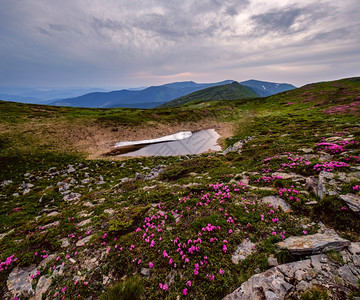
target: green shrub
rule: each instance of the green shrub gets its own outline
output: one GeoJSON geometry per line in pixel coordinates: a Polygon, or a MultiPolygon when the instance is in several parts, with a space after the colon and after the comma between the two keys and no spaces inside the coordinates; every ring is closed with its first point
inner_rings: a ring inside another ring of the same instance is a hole
{"type": "Polygon", "coordinates": [[[103,295],[100,298],[100,300],[132,300],[141,299],[141,297],[144,291],[144,284],[142,280],[139,276],[135,276],[129,278],[122,282],[120,282],[116,284],[103,295]]]}

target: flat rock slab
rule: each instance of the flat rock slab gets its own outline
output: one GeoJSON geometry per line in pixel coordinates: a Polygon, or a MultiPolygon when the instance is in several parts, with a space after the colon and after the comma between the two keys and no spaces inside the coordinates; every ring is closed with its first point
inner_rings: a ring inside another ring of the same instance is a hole
{"type": "Polygon", "coordinates": [[[350,245],[350,241],[349,241],[338,236],[337,234],[333,233],[322,234],[318,233],[318,234],[302,236],[290,237],[281,242],[278,243],[278,246],[282,249],[288,249],[291,254],[299,256],[304,255],[319,254],[325,251],[332,250],[337,250],[339,251],[346,247],[350,245]]]}
{"type": "Polygon", "coordinates": [[[260,200],[264,203],[267,203],[272,205],[272,206],[276,208],[280,206],[281,207],[283,211],[287,212],[291,212],[291,208],[284,199],[281,198],[276,196],[268,196],[263,198],[260,200]]]}
{"type": "Polygon", "coordinates": [[[357,213],[360,213],[360,196],[353,194],[349,193],[345,195],[340,195],[340,198],[345,201],[348,205],[350,209],[351,210],[357,213]]]}

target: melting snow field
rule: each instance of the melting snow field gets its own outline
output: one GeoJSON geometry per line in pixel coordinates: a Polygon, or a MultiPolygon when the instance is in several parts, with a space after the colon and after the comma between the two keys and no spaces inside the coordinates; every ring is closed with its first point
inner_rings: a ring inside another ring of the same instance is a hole
{"type": "Polygon", "coordinates": [[[209,151],[221,151],[221,147],[217,143],[217,139],[221,136],[213,129],[206,130],[201,130],[193,133],[189,131],[179,132],[175,134],[164,136],[160,138],[148,140],[125,142],[116,143],[116,147],[121,149],[120,156],[162,156],[183,155],[203,153],[209,151]],[[125,147],[122,150],[121,147],[125,147]]]}

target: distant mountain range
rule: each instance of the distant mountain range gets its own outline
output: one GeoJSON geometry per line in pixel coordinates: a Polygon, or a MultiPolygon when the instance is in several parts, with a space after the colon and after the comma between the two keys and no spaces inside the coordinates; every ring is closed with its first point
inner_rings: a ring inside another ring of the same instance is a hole
{"type": "Polygon", "coordinates": [[[217,100],[229,100],[246,99],[259,97],[259,94],[255,93],[252,89],[241,84],[235,81],[224,85],[206,88],[184,96],[165,103],[158,107],[173,107],[195,102],[217,100]]]}
{"type": "MultiPolygon", "coordinates": [[[[125,89],[112,91],[108,91],[101,89],[72,88],[66,89],[48,89],[15,88],[0,87],[0,99],[8,101],[13,101],[26,103],[45,104],[64,106],[99,108],[128,107],[133,108],[153,108],[173,100],[207,88],[231,84],[235,80],[225,80],[225,81],[213,83],[197,83],[192,81],[178,82],[138,89],[125,89]]],[[[253,80],[241,82],[241,85],[249,88],[258,96],[264,97],[288,90],[297,88],[290,84],[283,84],[266,82],[253,80]]],[[[215,99],[216,95],[212,95],[210,99],[215,99]]]]}
{"type": "Polygon", "coordinates": [[[58,105],[62,105],[80,107],[99,107],[104,108],[125,107],[148,108],[155,107],[172,100],[199,90],[214,86],[223,85],[232,82],[232,79],[215,83],[199,84],[191,81],[170,83],[159,86],[152,86],[139,91],[129,90],[123,90],[107,92],[104,93],[100,92],[91,93],[77,97],[64,99],[57,101],[51,104],[58,105]]]}

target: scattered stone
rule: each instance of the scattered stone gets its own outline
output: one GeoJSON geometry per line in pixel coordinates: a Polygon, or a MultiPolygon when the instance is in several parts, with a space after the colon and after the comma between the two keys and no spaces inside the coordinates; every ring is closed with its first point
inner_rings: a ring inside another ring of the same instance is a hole
{"type": "Polygon", "coordinates": [[[305,255],[318,254],[332,249],[335,250],[341,250],[345,247],[350,246],[350,241],[347,240],[340,237],[335,233],[320,234],[319,233],[312,235],[290,237],[281,242],[278,243],[278,246],[282,249],[288,249],[292,255],[305,255]]]}
{"type": "Polygon", "coordinates": [[[38,269],[46,267],[47,264],[52,260],[56,258],[56,255],[54,254],[50,254],[52,255],[47,256],[45,259],[40,262],[39,266],[37,266],[37,270],[38,269]]]}
{"type": "Polygon", "coordinates": [[[64,238],[60,240],[62,243],[61,247],[63,248],[67,248],[70,244],[68,239],[66,238],[64,238]]]}
{"type": "Polygon", "coordinates": [[[313,191],[317,196],[318,194],[318,179],[312,176],[306,178],[305,187],[308,191],[313,191]]]}
{"type": "Polygon", "coordinates": [[[360,196],[353,194],[349,193],[345,195],[340,195],[340,198],[345,201],[348,205],[350,210],[351,210],[357,213],[360,213],[360,196]]]}
{"type": "Polygon", "coordinates": [[[105,213],[109,214],[111,216],[115,214],[115,210],[113,209],[105,209],[104,212],[105,213]]]}
{"type": "Polygon", "coordinates": [[[271,176],[276,177],[280,177],[285,180],[291,180],[297,182],[304,182],[306,178],[301,175],[293,173],[287,173],[275,172],[271,174],[273,175],[271,176]]]}
{"type": "Polygon", "coordinates": [[[1,234],[0,235],[0,240],[1,240],[6,236],[12,233],[13,231],[14,233],[14,229],[11,229],[11,230],[5,233],[1,234]]]}
{"type": "Polygon", "coordinates": [[[44,229],[52,228],[51,227],[59,226],[60,224],[60,222],[58,221],[55,221],[55,222],[39,227],[43,230],[44,229]]]}
{"type": "Polygon", "coordinates": [[[233,255],[231,259],[234,264],[238,264],[240,260],[241,261],[244,260],[248,256],[252,254],[255,250],[255,246],[257,246],[248,239],[245,239],[237,248],[233,255]]]}
{"type": "Polygon", "coordinates": [[[91,219],[87,219],[85,220],[84,220],[77,224],[77,226],[81,227],[86,225],[90,223],[91,223],[91,219]]]}
{"type": "Polygon", "coordinates": [[[67,173],[72,173],[76,171],[75,169],[72,165],[68,165],[68,168],[67,173]]]}
{"type": "Polygon", "coordinates": [[[90,241],[93,236],[94,235],[90,235],[80,240],[76,243],[76,246],[79,247],[83,246],[90,241]]]}
{"type": "Polygon", "coordinates": [[[83,204],[83,205],[87,207],[94,207],[94,205],[90,202],[88,201],[83,204]]]}
{"type": "Polygon", "coordinates": [[[46,216],[49,217],[54,217],[60,214],[59,212],[55,211],[54,211],[50,213],[46,216]]]}
{"type": "Polygon", "coordinates": [[[276,208],[279,206],[280,206],[283,211],[288,213],[292,211],[290,206],[286,203],[286,201],[281,198],[277,196],[268,196],[263,198],[260,200],[264,203],[267,203],[272,205],[272,206],[276,208]]]}
{"type": "Polygon", "coordinates": [[[303,148],[299,149],[299,150],[305,153],[310,153],[314,150],[310,148],[303,148]]]}
{"type": "Polygon", "coordinates": [[[268,259],[268,262],[270,267],[274,267],[278,266],[278,262],[276,257],[273,256],[275,255],[270,255],[268,259]]]}
{"type": "Polygon", "coordinates": [[[97,257],[92,257],[94,258],[86,259],[83,264],[84,268],[85,268],[89,271],[90,271],[94,269],[99,266],[99,261],[97,257]]]}
{"type": "Polygon", "coordinates": [[[245,143],[254,139],[256,137],[248,137],[244,139],[237,142],[232,146],[229,147],[225,150],[223,152],[224,155],[230,152],[236,152],[241,153],[242,148],[245,143]]]}
{"type": "Polygon", "coordinates": [[[103,278],[103,285],[108,285],[109,284],[111,280],[109,276],[104,275],[103,278]]]}
{"type": "Polygon", "coordinates": [[[81,195],[82,194],[76,193],[71,192],[71,193],[63,197],[63,201],[75,201],[80,199],[81,195]]]}
{"type": "Polygon", "coordinates": [[[141,274],[147,277],[150,275],[150,269],[148,268],[142,268],[141,270],[141,274]]]}
{"type": "Polygon", "coordinates": [[[69,261],[73,264],[77,263],[76,262],[76,260],[72,258],[70,258],[69,261]]]}
{"type": "MultiPolygon", "coordinates": [[[[322,199],[327,193],[328,195],[330,191],[328,188],[328,180],[330,180],[334,178],[334,174],[329,172],[323,171],[322,170],[319,174],[318,187],[318,196],[322,199]]],[[[333,190],[332,192],[334,192],[333,190]]]]}

